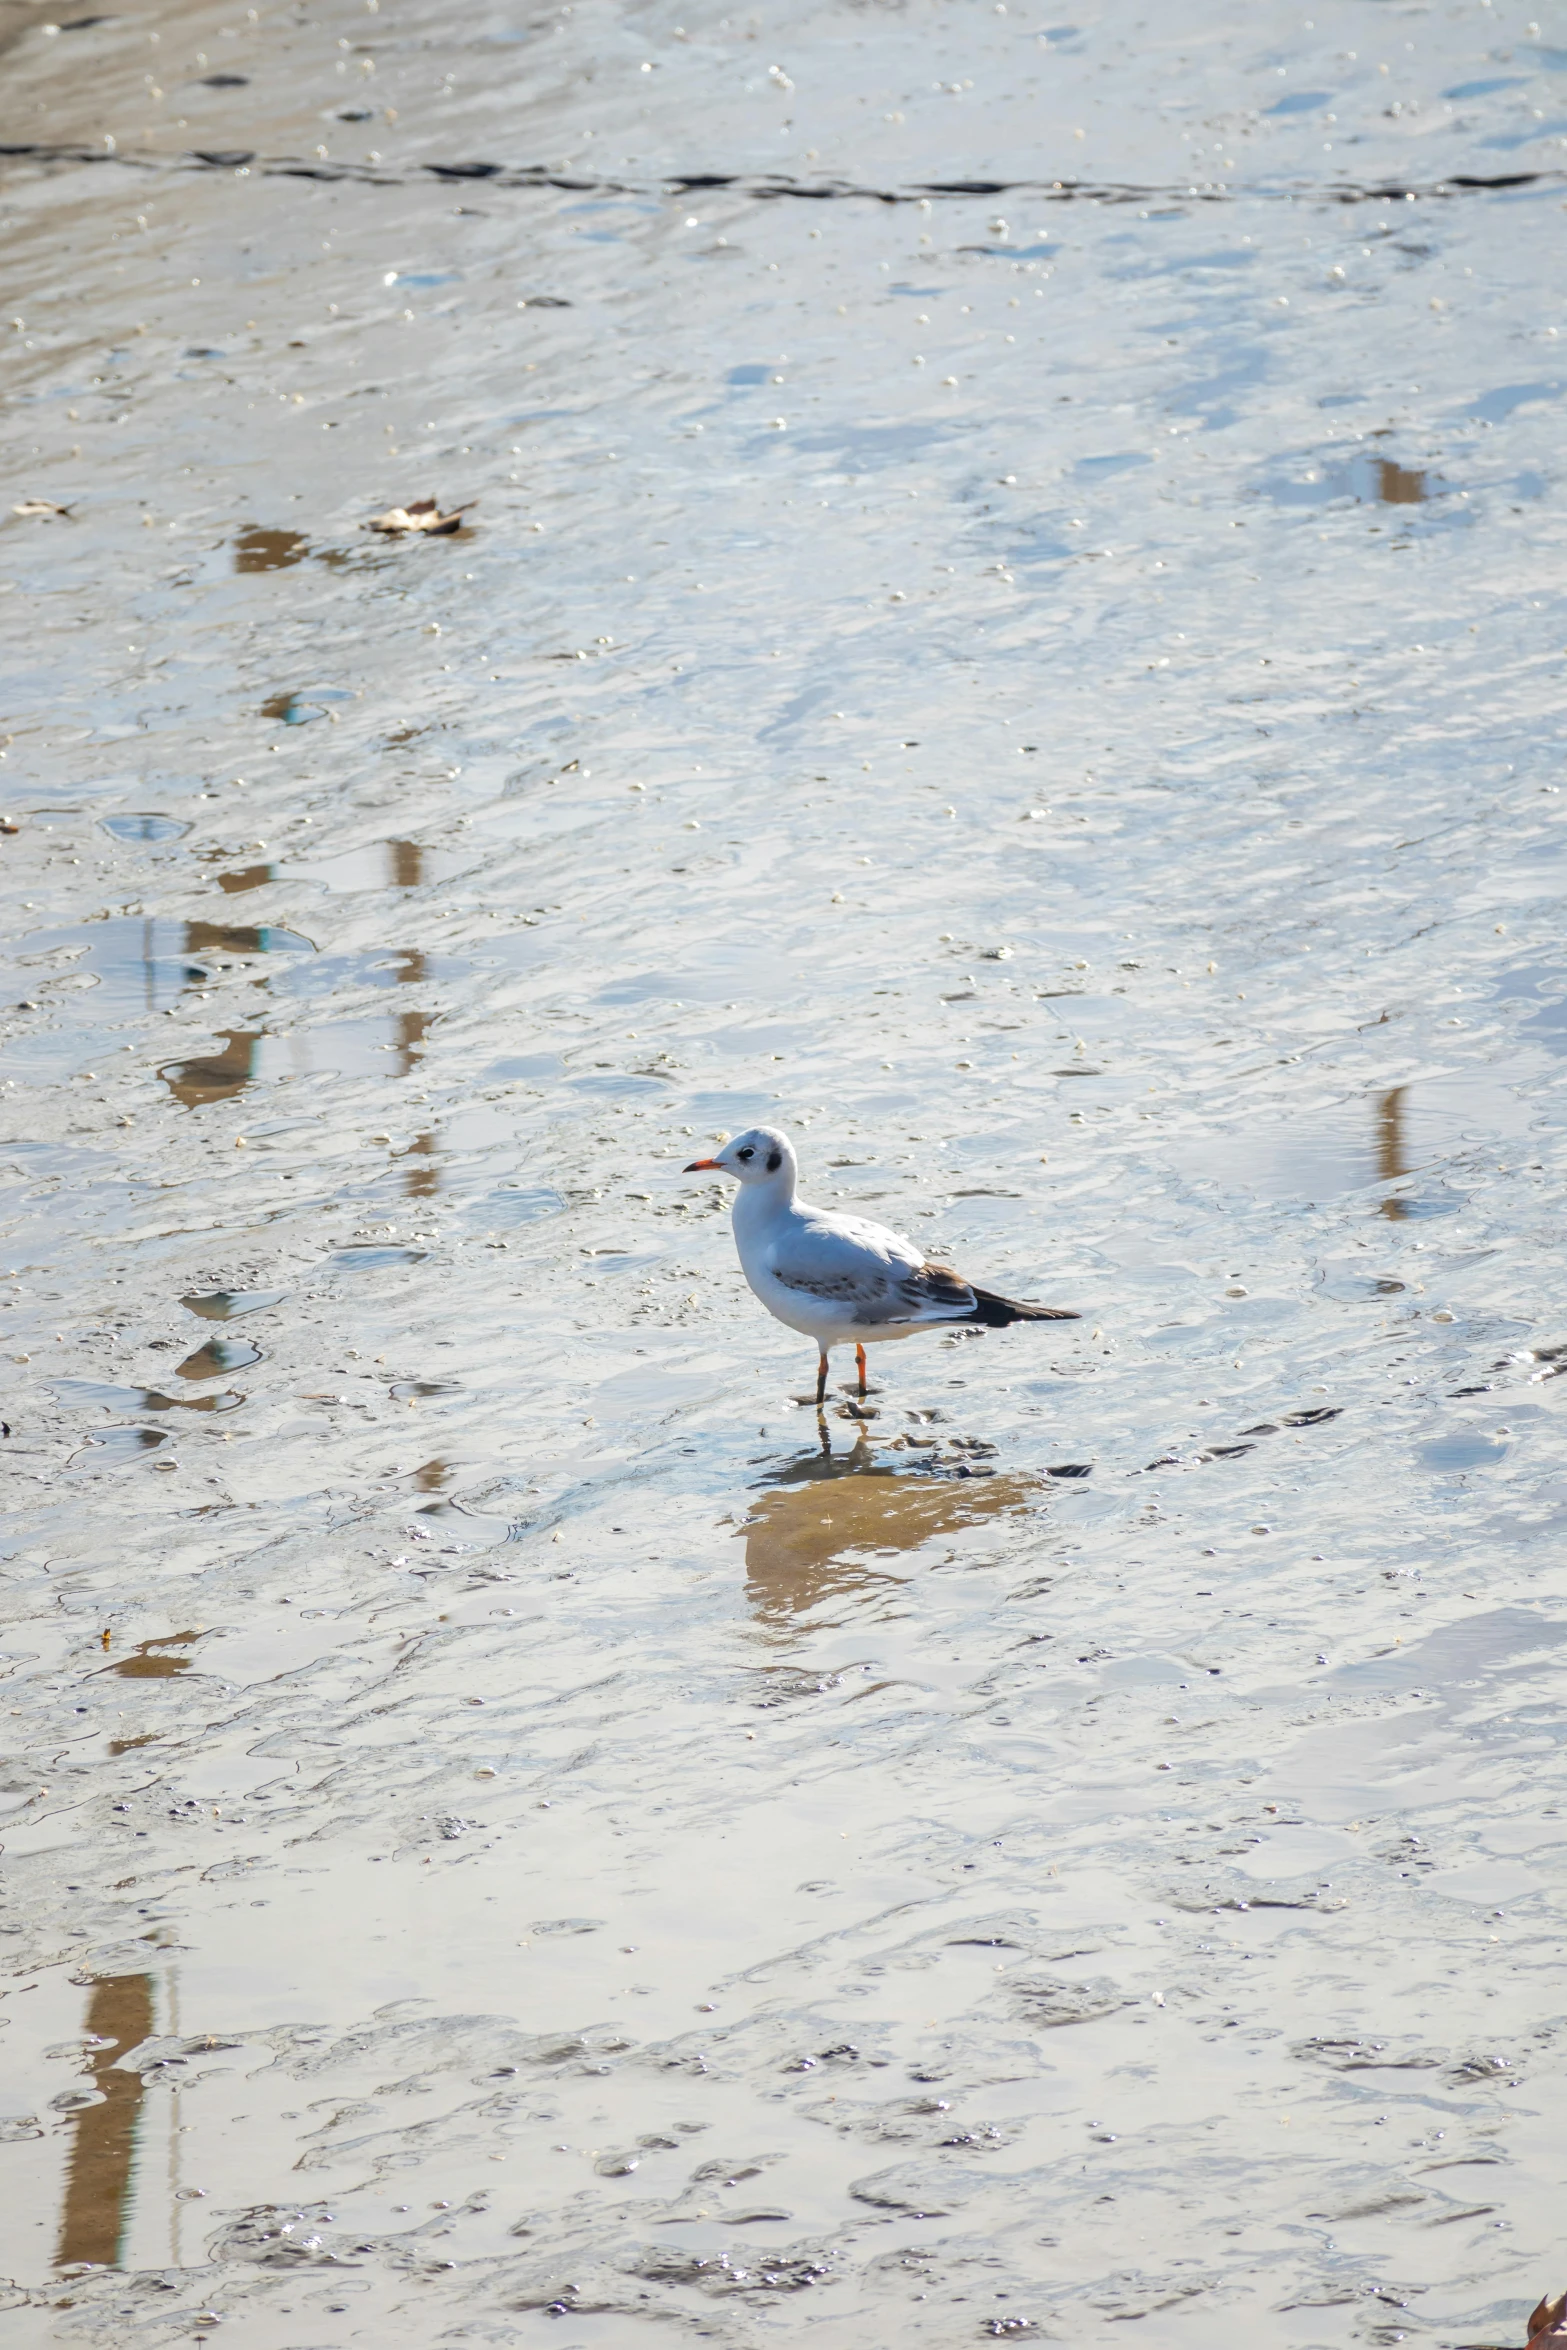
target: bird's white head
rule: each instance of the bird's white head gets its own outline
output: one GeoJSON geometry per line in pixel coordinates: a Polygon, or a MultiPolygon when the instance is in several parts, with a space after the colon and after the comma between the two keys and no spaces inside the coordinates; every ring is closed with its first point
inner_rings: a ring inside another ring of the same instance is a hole
{"type": "Polygon", "coordinates": [[[715,1171],[731,1176],[743,1186],[764,1185],[776,1188],[791,1197],[797,1180],[797,1162],[792,1143],[780,1129],[758,1126],[731,1138],[715,1155],[689,1163],[684,1172],[715,1171]]]}

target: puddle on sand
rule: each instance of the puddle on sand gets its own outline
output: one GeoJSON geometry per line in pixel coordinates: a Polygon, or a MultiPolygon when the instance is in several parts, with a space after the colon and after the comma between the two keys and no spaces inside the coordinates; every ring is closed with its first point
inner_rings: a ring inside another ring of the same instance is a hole
{"type": "Polygon", "coordinates": [[[758,1619],[774,1628],[785,1628],[825,1604],[860,1597],[902,1582],[873,1564],[992,1521],[1039,1511],[1045,1493],[1037,1480],[1014,1472],[972,1480],[895,1470],[878,1461],[866,1444],[846,1454],[808,1453],[771,1477],[738,1532],[744,1540],[747,1596],[758,1619]]]}
{"type": "MultiPolygon", "coordinates": [[[[305,533],[282,528],[251,525],[239,532],[231,543],[236,576],[259,575],[290,569],[309,561],[338,574],[354,565],[357,555],[345,548],[313,543],[305,533]]],[[[361,562],[370,551],[361,547],[356,552],[361,562]]]]}
{"type": "Polygon", "coordinates": [[[315,882],[337,891],[355,891],[385,888],[412,890],[461,867],[458,860],[442,859],[433,864],[423,845],[406,839],[389,839],[344,851],[340,855],[306,863],[260,863],[221,870],[215,878],[224,894],[239,895],[281,880],[315,882]]]}
{"type": "Polygon", "coordinates": [[[1299,478],[1273,481],[1266,492],[1275,503],[1286,506],[1316,506],[1344,500],[1363,505],[1420,506],[1449,494],[1450,485],[1428,468],[1407,466],[1394,459],[1363,450],[1345,459],[1338,451],[1312,465],[1299,478]]]}
{"type": "Polygon", "coordinates": [[[147,1452],[161,1448],[170,1441],[169,1431],[143,1428],[113,1428],[91,1433],[87,1438],[86,1449],[71,1456],[67,1467],[108,1466],[129,1463],[147,1452]]]}
{"type": "Polygon", "coordinates": [[[282,691],[270,697],[260,705],[260,716],[293,727],[321,721],[327,717],[329,706],[351,702],[354,698],[349,692],[321,687],[282,691]]]}
{"type": "Polygon", "coordinates": [[[1204,1142],[1176,1147],[1185,1169],[1268,1199],[1302,1198],[1317,1201],[1398,1184],[1376,1203],[1376,1213],[1394,1223],[1452,1214],[1462,1203],[1461,1194],[1441,1187],[1440,1166],[1478,1136],[1502,1138],[1518,1132],[1528,1112],[1498,1078],[1471,1076],[1461,1082],[1433,1080],[1398,1085],[1357,1099],[1318,1102],[1312,1116],[1290,1124],[1258,1121],[1220,1147],[1204,1142]]]}
{"type": "Polygon", "coordinates": [[[134,812],[99,818],[100,827],[119,842],[164,844],[180,839],[192,829],[190,823],[157,812],[134,812]]]}
{"type": "Polygon", "coordinates": [[[310,551],[308,539],[297,531],[251,526],[240,532],[233,543],[236,574],[251,574],[273,572],[293,567],[306,559],[310,551]]]}
{"type": "Polygon", "coordinates": [[[260,1031],[225,1031],[222,1051],[165,1066],[158,1072],[179,1102],[189,1108],[198,1108],[232,1098],[245,1090],[256,1072],[257,1054],[263,1039],[260,1031]]]}
{"type": "Polygon", "coordinates": [[[239,1408],[246,1399],[239,1391],[229,1390],[192,1397],[172,1397],[155,1390],[141,1391],[141,1400],[130,1404],[127,1408],[160,1412],[176,1410],[206,1413],[220,1413],[239,1408]]]}
{"type": "Polygon", "coordinates": [[[460,869],[460,861],[449,857],[436,858],[419,842],[393,838],[345,851],[339,854],[279,868],[284,877],[317,883],[335,891],[349,892],[387,888],[415,890],[431,880],[460,869]]]}
{"type": "Polygon", "coordinates": [[[83,1379],[64,1379],[53,1382],[56,1393],[68,1407],[94,1406],[118,1412],[171,1411],[221,1412],[237,1408],[245,1399],[235,1391],[187,1397],[171,1397],[158,1390],[83,1379]]]}
{"type": "Polygon", "coordinates": [[[194,1661],[187,1651],[203,1637],[198,1631],[183,1631],[140,1643],[124,1656],[114,1660],[106,1669],[109,1673],[124,1679],[168,1679],[188,1671],[194,1661]]]}
{"type": "Polygon", "coordinates": [[[217,1032],[224,1038],[222,1051],[160,1066],[159,1073],[176,1099],[188,1108],[197,1109],[235,1097],[250,1088],[284,1078],[332,1073],[345,1077],[410,1076],[421,1059],[435,1014],[414,1011],[332,1023],[278,1033],[268,1030],[217,1032]]]}
{"type": "Polygon", "coordinates": [[[187,1294],[180,1301],[186,1309],[204,1319],[224,1321],[271,1308],[285,1301],[289,1293],[283,1290],[219,1291],[187,1294]]]}
{"type": "MultiPolygon", "coordinates": [[[[1413,1172],[1407,1130],[1408,1085],[1390,1089],[1378,1099],[1375,1115],[1375,1148],[1378,1177],[1389,1183],[1401,1181],[1413,1172]]],[[[1400,1195],[1390,1194],[1381,1201],[1379,1212],[1392,1221],[1407,1220],[1412,1212],[1411,1203],[1400,1195]]]]}
{"type": "Polygon", "coordinates": [[[315,953],[314,943],[302,934],[279,926],[248,926],[215,924],[201,919],[185,922],[183,950],[187,956],[233,957],[242,958],[258,954],[315,953]]]}
{"type": "MultiPolygon", "coordinates": [[[[443,1571],[438,1560],[448,1550],[470,1551],[491,1549],[517,1541],[527,1532],[527,1526],[451,1496],[420,1505],[415,1513],[422,1528],[444,1538],[436,1558],[419,1554],[408,1560],[410,1573],[443,1571]]],[[[422,1464],[413,1474],[414,1490],[444,1496],[461,1465],[437,1457],[422,1464]]]]}
{"type": "Polygon", "coordinates": [[[347,954],[320,954],[310,960],[295,962],[274,984],[274,992],[293,1000],[319,1000],[364,987],[382,990],[456,980],[466,976],[471,965],[457,957],[433,955],[415,948],[371,947],[347,954]]]}
{"type": "Polygon", "coordinates": [[[565,1202],[561,1194],[549,1186],[504,1185],[477,1206],[475,1223],[487,1229],[504,1230],[552,1217],[564,1211],[565,1202]]]}
{"type": "Polygon", "coordinates": [[[433,1133],[423,1132],[416,1136],[402,1156],[403,1195],[412,1199],[430,1199],[439,1195],[441,1187],[437,1140],[433,1133]]]}
{"type": "Polygon", "coordinates": [[[563,1056],[558,1053],[541,1053],[508,1057],[491,1064],[484,1073],[486,1082],[499,1083],[523,1082],[558,1079],[564,1075],[566,1066],[563,1056]]]}
{"type": "MultiPolygon", "coordinates": [[[[276,925],[250,926],[115,915],[106,921],[33,934],[27,943],[30,957],[57,957],[74,984],[52,998],[61,1014],[97,1024],[170,1008],[257,958],[312,957],[314,943],[302,934],[276,925]]],[[[258,972],[254,983],[265,986],[268,975],[258,972]]]]}
{"type": "Polygon", "coordinates": [[[1461,1475],[1474,1469],[1495,1466],[1506,1460],[1511,1448],[1505,1440],[1476,1431],[1441,1438],[1419,1447],[1419,1456],[1426,1466],[1439,1475],[1461,1475]]]}
{"type": "Polygon", "coordinates": [[[434,1015],[418,1012],[406,1012],[396,1016],[392,1048],[397,1055],[396,1074],[405,1077],[412,1073],[422,1054],[424,1044],[434,1015]]]}
{"type": "Polygon", "coordinates": [[[1424,469],[1407,468],[1390,459],[1376,459],[1375,463],[1376,477],[1376,496],[1381,503],[1404,505],[1424,503],[1431,494],[1427,486],[1429,477],[1424,469]]]}
{"type": "Polygon", "coordinates": [[[250,1367],[263,1359],[260,1348],[244,1340],[215,1338],[194,1352],[178,1365],[176,1376],[190,1380],[205,1380],[229,1374],[250,1367]]]}
{"type": "Polygon", "coordinates": [[[72,2117],[55,2265],[82,2263],[110,2269],[120,2266],[145,2088],[140,2070],[120,2068],[119,2059],[152,2035],[154,2014],[153,1976],[139,1973],[102,1978],[91,1987],[84,2022],[91,2054],[88,2098],[72,2117]]]}

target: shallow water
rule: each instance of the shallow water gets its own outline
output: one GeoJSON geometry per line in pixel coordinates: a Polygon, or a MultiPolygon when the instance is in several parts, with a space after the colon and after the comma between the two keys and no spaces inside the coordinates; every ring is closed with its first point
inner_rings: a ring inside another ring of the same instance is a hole
{"type": "Polygon", "coordinates": [[[834,5],[773,17],[619,3],[535,12],[322,0],[310,17],[154,4],[127,16],[6,15],[10,730],[0,767],[6,1368],[0,2295],[21,2346],[236,2334],[258,2350],[513,2342],[1078,2340],[1125,2319],[1164,2350],[1515,2341],[1561,2264],[1561,1467],[1562,680],[1560,247],[1567,59],[1518,8],[1182,6],[1173,16],[834,5]],[[795,1130],[811,1186],[1084,1321],[881,1350],[866,1419],[838,1388],[818,1429],[808,1352],[752,1306],[694,1146],[764,1116],[795,1130]],[[361,526],[422,496],[473,507],[452,537],[384,539],[361,526]]]}

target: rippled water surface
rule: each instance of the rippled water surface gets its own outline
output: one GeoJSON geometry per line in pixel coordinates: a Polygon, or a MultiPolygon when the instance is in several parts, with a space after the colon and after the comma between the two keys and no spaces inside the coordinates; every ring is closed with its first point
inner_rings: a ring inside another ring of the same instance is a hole
{"type": "Polygon", "coordinates": [[[142,5],[98,17],[4,8],[8,730],[0,776],[4,1428],[0,2302],[20,2350],[232,2337],[250,2349],[1087,2340],[1123,2320],[1162,2350],[1523,2342],[1523,2313],[1562,2276],[1564,1408],[1561,460],[1567,53],[1516,4],[1130,7],[690,3],[142,5]],[[1081,1321],[881,1349],[863,1418],[745,1292],[720,1190],[682,1165],[758,1117],[795,1131],[810,1187],[1081,1321]],[[429,496],[455,532],[388,538],[363,525],[429,496]]]}

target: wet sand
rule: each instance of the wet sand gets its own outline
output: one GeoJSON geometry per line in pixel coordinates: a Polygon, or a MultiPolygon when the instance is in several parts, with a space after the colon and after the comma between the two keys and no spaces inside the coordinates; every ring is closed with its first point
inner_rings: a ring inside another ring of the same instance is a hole
{"type": "Polygon", "coordinates": [[[318,2],[308,12],[157,6],[77,19],[0,9],[7,91],[4,598],[12,665],[0,790],[5,1533],[0,1538],[0,2306],[19,2349],[231,2336],[251,2350],[485,2344],[1080,2342],[1123,2320],[1162,2350],[1511,2343],[1562,2267],[1561,1393],[1562,715],[1560,252],[1567,55],[1517,7],[1048,11],[838,5],[783,14],[318,2]],[[878,1349],[871,1421],[807,1409],[812,1361],[743,1290],[721,1189],[679,1170],[710,1138],[763,1118],[795,1132],[810,1189],[1083,1321],[878,1349]],[[383,539],[365,522],[424,496],[473,507],[454,536],[383,539]]]}

